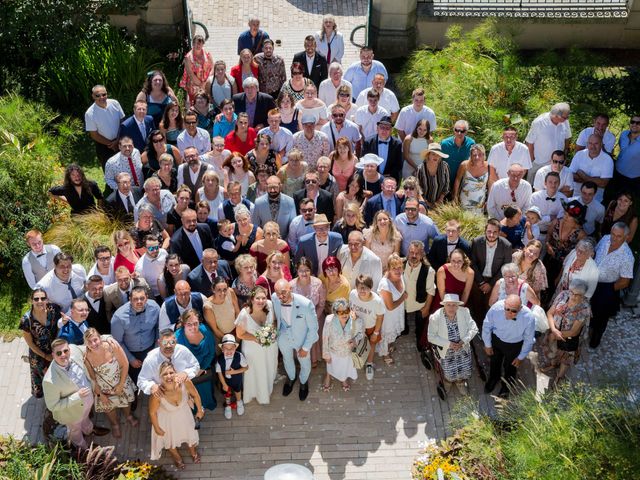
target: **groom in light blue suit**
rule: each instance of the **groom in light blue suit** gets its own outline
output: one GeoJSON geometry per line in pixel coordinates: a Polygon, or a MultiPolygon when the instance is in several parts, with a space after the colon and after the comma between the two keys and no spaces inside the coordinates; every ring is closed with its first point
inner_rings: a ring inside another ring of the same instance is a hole
{"type": "Polygon", "coordinates": [[[315,342],[319,339],[318,330],[318,322],[313,302],[301,295],[292,293],[291,285],[282,278],[275,283],[275,292],[272,296],[274,312],[278,322],[278,331],[277,338],[278,346],[282,354],[284,364],[288,379],[283,388],[283,396],[287,396],[292,392],[296,377],[296,368],[294,360],[294,353],[300,364],[300,378],[299,400],[304,401],[308,395],[308,380],[311,370],[310,350],[315,342]]]}

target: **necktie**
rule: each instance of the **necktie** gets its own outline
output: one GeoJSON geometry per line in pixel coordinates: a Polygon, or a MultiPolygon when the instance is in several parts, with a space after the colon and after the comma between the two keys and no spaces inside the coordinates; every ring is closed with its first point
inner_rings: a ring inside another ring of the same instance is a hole
{"type": "Polygon", "coordinates": [[[132,203],[131,200],[131,195],[130,193],[128,197],[127,195],[127,200],[126,205],[127,213],[132,213],[134,208],[132,203]]]}
{"type": "Polygon", "coordinates": [[[77,292],[74,290],[71,284],[71,281],[67,282],[69,283],[66,283],[68,289],[73,299],[76,299],[78,296],[77,292]]]}
{"type": "Polygon", "coordinates": [[[516,190],[511,190],[511,199],[513,203],[517,202],[515,191],[516,190]]]}
{"type": "Polygon", "coordinates": [[[389,144],[389,141],[378,141],[378,144],[389,144]]]}
{"type": "Polygon", "coordinates": [[[407,225],[410,226],[417,226],[417,223],[412,222],[408,222],[407,225]]]}
{"type": "Polygon", "coordinates": [[[319,246],[327,246],[327,243],[319,243],[319,246]]]}
{"type": "Polygon", "coordinates": [[[327,64],[328,66],[331,62],[331,42],[328,42],[327,55],[327,64]]]}
{"type": "Polygon", "coordinates": [[[556,198],[550,197],[546,197],[546,201],[550,201],[555,202],[556,200],[556,198]]]}
{"type": "Polygon", "coordinates": [[[129,166],[135,186],[140,186],[137,174],[131,157],[128,157],[128,162],[129,166]]]}
{"type": "Polygon", "coordinates": [[[139,123],[139,127],[142,137],[142,138],[146,140],[146,129],[143,121],[139,123]]]}

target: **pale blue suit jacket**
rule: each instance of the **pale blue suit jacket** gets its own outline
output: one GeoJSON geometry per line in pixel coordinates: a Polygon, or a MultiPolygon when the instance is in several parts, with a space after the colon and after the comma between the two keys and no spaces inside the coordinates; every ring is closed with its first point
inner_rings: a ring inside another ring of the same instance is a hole
{"type": "Polygon", "coordinates": [[[319,340],[318,329],[318,322],[316,314],[315,307],[311,301],[302,295],[292,293],[292,306],[291,325],[289,325],[283,320],[281,303],[275,292],[272,297],[274,312],[278,322],[278,334],[277,339],[279,347],[283,348],[289,347],[296,350],[302,348],[306,351],[310,351],[314,343],[319,340]]]}
{"type": "MultiPolygon", "coordinates": [[[[297,215],[293,199],[285,194],[281,194],[280,199],[280,204],[278,214],[276,220],[280,229],[280,235],[282,239],[286,239],[288,235],[289,225],[297,215]]],[[[268,195],[262,195],[256,199],[252,216],[252,221],[257,224],[262,228],[264,228],[265,223],[272,220],[271,212],[268,200],[268,195]]]]}

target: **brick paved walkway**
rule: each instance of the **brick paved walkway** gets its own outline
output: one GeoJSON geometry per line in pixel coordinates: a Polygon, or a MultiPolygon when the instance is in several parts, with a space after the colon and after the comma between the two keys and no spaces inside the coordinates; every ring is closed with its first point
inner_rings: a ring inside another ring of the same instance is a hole
{"type": "MultiPolygon", "coordinates": [[[[275,53],[283,57],[289,75],[289,67],[295,54],[303,50],[304,37],[320,30],[323,15],[331,13],[335,16],[339,32],[343,33],[345,44],[345,54],[341,63],[346,66],[358,59],[358,49],[348,41],[353,28],[366,22],[366,0],[234,0],[189,0],[194,20],[205,24],[211,36],[206,46],[216,60],[221,58],[226,61],[228,69],[238,62],[237,47],[238,34],[247,29],[248,16],[255,13],[261,20],[261,26],[275,42],[281,40],[281,45],[276,47],[275,53]]],[[[364,44],[364,29],[356,32],[355,41],[360,44],[364,44]]],[[[203,33],[197,26],[195,33],[203,33]]]]}

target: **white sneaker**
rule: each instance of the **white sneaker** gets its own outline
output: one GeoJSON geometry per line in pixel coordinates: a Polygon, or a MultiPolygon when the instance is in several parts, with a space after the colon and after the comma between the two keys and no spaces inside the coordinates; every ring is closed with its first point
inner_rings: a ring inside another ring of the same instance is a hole
{"type": "Polygon", "coordinates": [[[238,400],[237,403],[237,408],[236,406],[238,416],[242,416],[243,415],[245,410],[244,405],[242,400],[238,400]]]}
{"type": "Polygon", "coordinates": [[[226,419],[230,420],[232,417],[232,410],[230,406],[226,406],[224,410],[224,415],[226,419]]]}
{"type": "Polygon", "coordinates": [[[367,363],[365,369],[365,371],[366,379],[370,381],[373,380],[374,376],[374,369],[373,364],[369,363],[367,363]]]}

